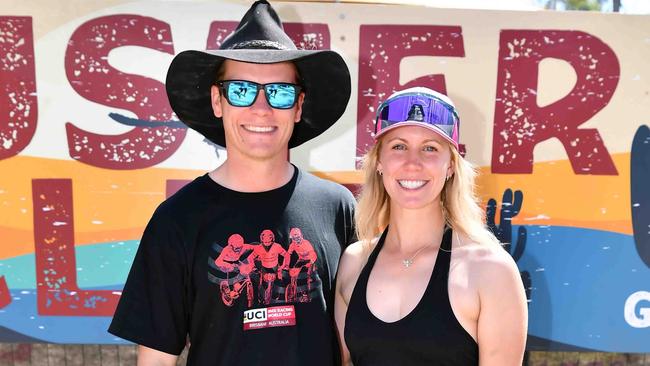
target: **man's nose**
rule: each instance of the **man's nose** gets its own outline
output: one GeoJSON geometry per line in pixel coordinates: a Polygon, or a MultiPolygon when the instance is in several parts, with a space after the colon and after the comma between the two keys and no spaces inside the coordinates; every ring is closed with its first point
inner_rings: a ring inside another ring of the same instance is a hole
{"type": "Polygon", "coordinates": [[[265,92],[264,88],[260,88],[256,99],[252,106],[251,105],[252,110],[258,113],[266,114],[271,112],[272,108],[268,103],[265,92]]]}

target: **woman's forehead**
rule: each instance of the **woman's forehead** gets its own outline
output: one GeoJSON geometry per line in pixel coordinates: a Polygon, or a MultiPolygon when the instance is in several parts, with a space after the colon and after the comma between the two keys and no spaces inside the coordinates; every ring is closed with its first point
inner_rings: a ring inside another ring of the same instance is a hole
{"type": "Polygon", "coordinates": [[[385,142],[397,139],[415,143],[429,141],[437,142],[441,144],[445,144],[448,143],[444,137],[430,129],[425,127],[413,125],[408,125],[395,128],[387,132],[381,139],[385,142]]]}

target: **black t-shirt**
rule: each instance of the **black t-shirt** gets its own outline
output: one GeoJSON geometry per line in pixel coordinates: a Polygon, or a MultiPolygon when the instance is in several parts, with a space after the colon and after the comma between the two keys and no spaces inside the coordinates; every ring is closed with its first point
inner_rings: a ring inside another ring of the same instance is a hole
{"type": "Polygon", "coordinates": [[[345,246],[355,240],[353,226],[354,198],[344,187],[296,169],[291,181],[282,187],[266,192],[244,193],[231,190],[217,184],[206,174],[190,183],[159,206],[146,228],[109,330],[113,334],[136,343],[171,354],[180,354],[189,338],[188,365],[333,365],[338,358],[336,334],[333,327],[334,281],[340,255],[345,246]]]}

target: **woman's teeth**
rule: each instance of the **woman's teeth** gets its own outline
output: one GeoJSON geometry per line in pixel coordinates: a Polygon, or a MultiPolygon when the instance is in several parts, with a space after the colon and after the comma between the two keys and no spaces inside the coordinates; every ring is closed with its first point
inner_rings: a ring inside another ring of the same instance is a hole
{"type": "Polygon", "coordinates": [[[405,188],[410,189],[415,189],[419,188],[424,185],[427,182],[423,180],[398,180],[399,185],[405,188]]]}

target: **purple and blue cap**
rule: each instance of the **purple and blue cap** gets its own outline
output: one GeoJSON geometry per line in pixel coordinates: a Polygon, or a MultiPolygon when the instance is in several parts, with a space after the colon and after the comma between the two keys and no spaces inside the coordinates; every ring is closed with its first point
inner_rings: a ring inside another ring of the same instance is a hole
{"type": "Polygon", "coordinates": [[[459,150],[459,127],[460,121],[455,107],[452,101],[445,95],[428,88],[420,87],[415,87],[396,92],[380,105],[377,112],[374,136],[375,140],[388,131],[403,126],[418,126],[427,128],[439,134],[459,150]]]}

